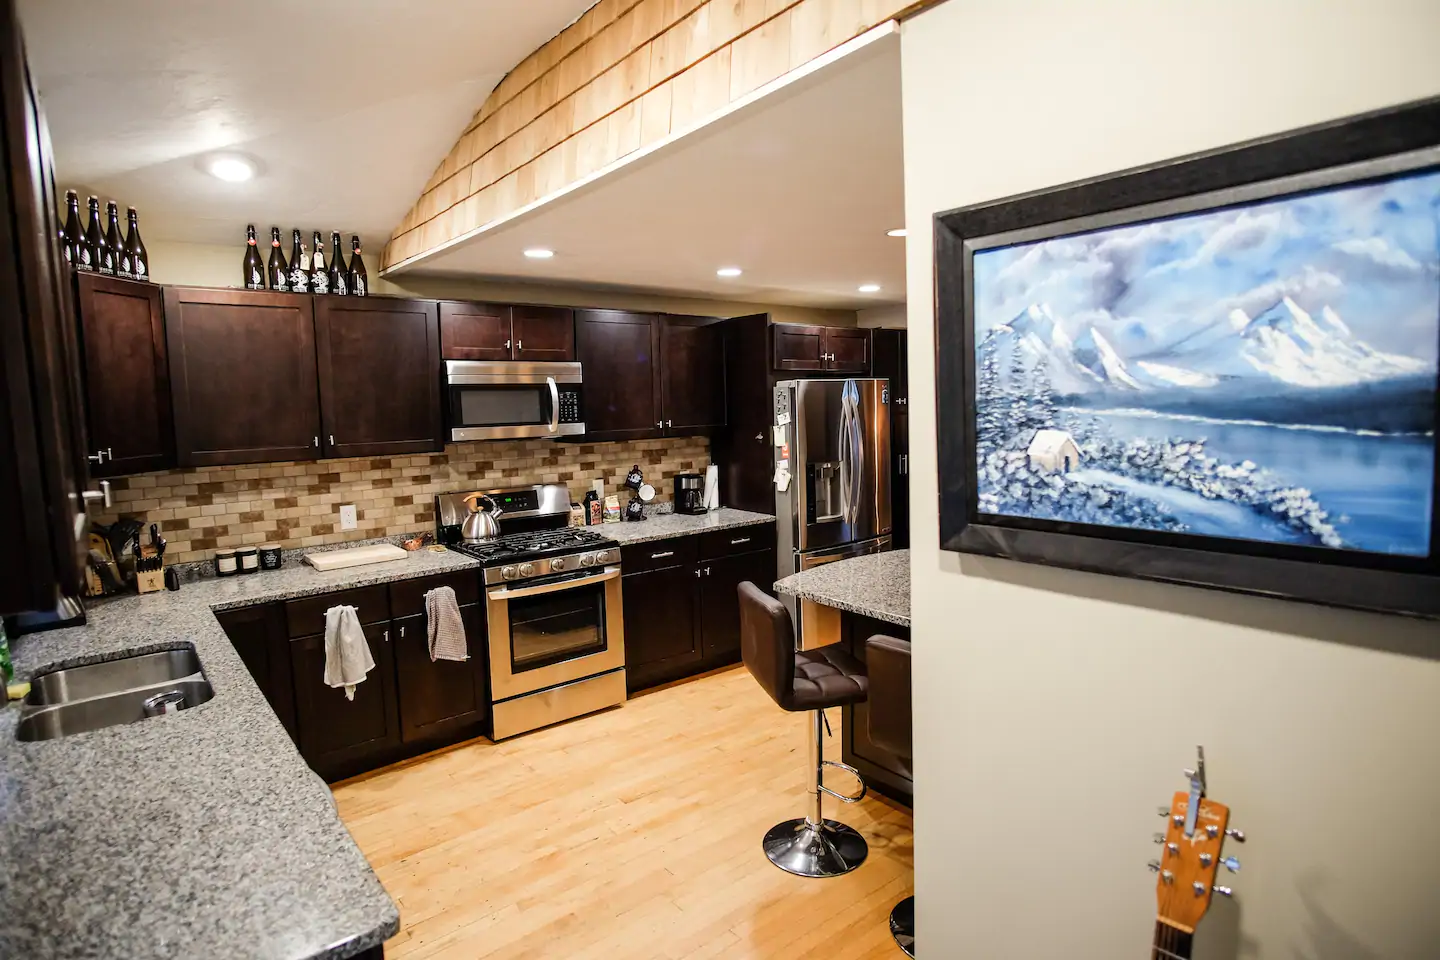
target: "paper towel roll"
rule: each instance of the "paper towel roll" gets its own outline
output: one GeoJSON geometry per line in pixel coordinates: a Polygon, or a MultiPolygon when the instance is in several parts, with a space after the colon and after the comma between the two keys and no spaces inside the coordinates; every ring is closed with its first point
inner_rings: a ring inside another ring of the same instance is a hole
{"type": "Polygon", "coordinates": [[[707,511],[712,511],[719,508],[718,465],[711,464],[706,468],[704,494],[704,506],[707,511]]]}

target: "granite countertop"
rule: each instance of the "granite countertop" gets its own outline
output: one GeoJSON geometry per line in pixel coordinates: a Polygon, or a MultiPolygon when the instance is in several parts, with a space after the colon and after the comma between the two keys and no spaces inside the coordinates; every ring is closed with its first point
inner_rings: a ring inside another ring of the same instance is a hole
{"type": "Polygon", "coordinates": [[[605,525],[600,528],[601,532],[623,544],[639,543],[732,528],[773,523],[775,516],[723,507],[715,511],[700,515],[690,515],[674,513],[655,513],[642,522],[623,522],[605,525]]]}
{"type": "Polygon", "coordinates": [[[402,560],[323,573],[290,560],[282,570],[188,583],[178,592],[126,596],[89,605],[87,626],[17,637],[11,645],[18,678],[49,667],[112,659],[117,655],[194,645],[215,698],[175,714],[49,741],[26,743],[15,740],[18,706],[0,710],[0,956],[36,958],[184,957],[209,956],[268,958],[348,957],[385,941],[398,931],[399,913],[335,811],[329,789],[302,759],[213,615],[214,611],[479,566],[457,553],[422,550],[402,560]]]}
{"type": "Polygon", "coordinates": [[[895,550],[835,562],[791,575],[777,582],[774,589],[782,593],[905,627],[910,627],[910,575],[908,550],[895,550]]]}

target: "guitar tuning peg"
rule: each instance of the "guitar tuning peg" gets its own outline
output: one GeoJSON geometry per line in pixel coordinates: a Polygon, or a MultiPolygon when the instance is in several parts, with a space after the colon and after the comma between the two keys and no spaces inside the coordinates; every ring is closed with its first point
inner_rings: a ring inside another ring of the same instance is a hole
{"type": "Polygon", "coordinates": [[[1163,818],[1169,815],[1169,806],[1157,806],[1157,815],[1163,818]]]}
{"type": "Polygon", "coordinates": [[[1233,896],[1233,889],[1227,886],[1216,885],[1212,887],[1214,893],[1228,898],[1229,897],[1233,896]]]}
{"type": "Polygon", "coordinates": [[[1245,843],[1246,837],[1244,831],[1234,828],[1227,828],[1225,831],[1226,836],[1233,839],[1238,842],[1245,843]]]}
{"type": "Polygon", "coordinates": [[[1160,844],[1164,843],[1165,839],[1165,835],[1162,833],[1153,833],[1153,842],[1156,844],[1160,844]]]}
{"type": "Polygon", "coordinates": [[[1160,860],[1150,860],[1147,865],[1152,872],[1159,872],[1161,868],[1160,860]]]}
{"type": "Polygon", "coordinates": [[[1220,862],[1223,865],[1232,873],[1236,873],[1240,871],[1241,865],[1237,858],[1232,856],[1223,858],[1220,862]]]}

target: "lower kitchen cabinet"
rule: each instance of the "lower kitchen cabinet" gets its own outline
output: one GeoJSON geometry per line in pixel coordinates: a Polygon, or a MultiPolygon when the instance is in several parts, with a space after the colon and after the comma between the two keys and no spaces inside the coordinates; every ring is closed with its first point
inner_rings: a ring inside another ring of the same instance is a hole
{"type": "Polygon", "coordinates": [[[487,686],[486,628],[484,608],[478,605],[460,606],[470,657],[467,661],[430,660],[427,619],[424,613],[393,620],[392,639],[395,659],[401,738],[407,744],[435,739],[457,732],[474,736],[484,733],[489,714],[487,686]]]}
{"type": "Polygon", "coordinates": [[[278,603],[238,609],[217,614],[219,623],[272,708],[291,737],[298,744],[291,659],[283,609],[278,603]]]}
{"type": "Polygon", "coordinates": [[[740,620],[737,587],[747,579],[769,592],[776,573],[773,527],[749,527],[661,540],[624,548],[621,568],[637,571],[623,576],[627,686],[632,692],[736,662],[740,656],[740,620]]]}
{"type": "Polygon", "coordinates": [[[395,693],[395,662],[388,620],[362,626],[376,667],[354,688],[354,699],[347,699],[343,688],[332,688],[324,683],[325,641],[323,633],[295,639],[290,644],[301,755],[323,776],[343,776],[366,768],[365,759],[401,743],[398,705],[395,693]]]}

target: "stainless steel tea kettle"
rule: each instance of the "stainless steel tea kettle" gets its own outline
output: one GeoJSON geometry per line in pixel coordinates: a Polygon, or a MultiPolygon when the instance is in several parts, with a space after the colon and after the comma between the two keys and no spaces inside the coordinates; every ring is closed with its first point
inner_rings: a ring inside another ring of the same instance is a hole
{"type": "Polygon", "coordinates": [[[463,522],[461,532],[464,542],[476,542],[493,540],[501,536],[498,520],[503,511],[488,494],[477,493],[466,497],[465,502],[470,506],[470,512],[463,522]],[[479,509],[478,502],[483,500],[489,508],[483,511],[479,509]]]}

